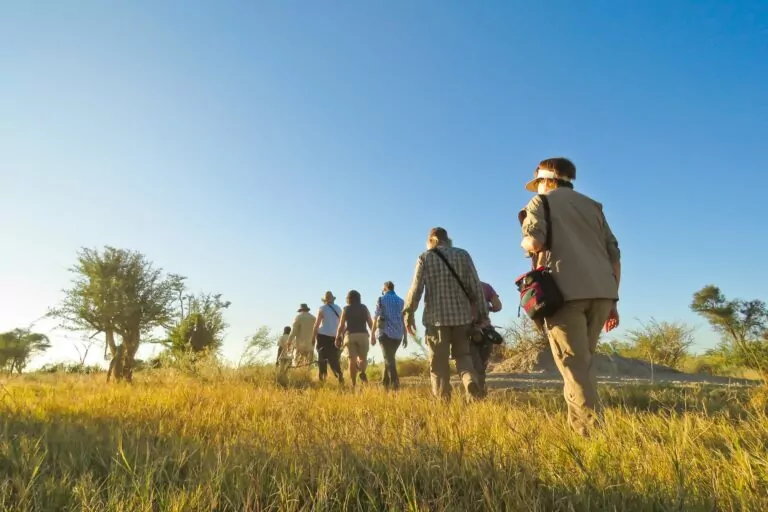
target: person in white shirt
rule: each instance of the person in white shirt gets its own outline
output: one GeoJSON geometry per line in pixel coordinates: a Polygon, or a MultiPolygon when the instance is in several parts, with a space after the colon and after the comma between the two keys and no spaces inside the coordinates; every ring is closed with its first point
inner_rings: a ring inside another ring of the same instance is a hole
{"type": "Polygon", "coordinates": [[[318,356],[319,380],[324,381],[327,376],[327,369],[329,365],[334,374],[340,383],[343,383],[343,375],[340,366],[340,352],[335,343],[338,326],[342,311],[340,307],[335,304],[335,296],[328,290],[322,299],[323,305],[319,308],[316,321],[314,327],[313,339],[315,340],[318,356]]]}
{"type": "Polygon", "coordinates": [[[292,360],[292,344],[289,339],[291,331],[291,327],[287,326],[284,328],[283,335],[280,336],[277,344],[278,348],[276,365],[279,369],[279,373],[284,373],[290,365],[292,360]]]}

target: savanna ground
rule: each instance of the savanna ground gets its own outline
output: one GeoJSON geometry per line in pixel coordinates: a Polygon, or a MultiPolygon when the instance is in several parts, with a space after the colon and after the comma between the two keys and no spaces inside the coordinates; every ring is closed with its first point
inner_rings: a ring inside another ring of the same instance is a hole
{"type": "Polygon", "coordinates": [[[402,391],[388,394],[375,384],[357,392],[317,384],[308,370],[291,370],[288,382],[277,386],[271,368],[211,369],[191,375],[167,369],[139,372],[133,385],[104,385],[104,375],[28,375],[3,382],[0,442],[0,509],[17,511],[38,510],[134,511],[177,510],[430,510],[768,510],[768,393],[761,387],[700,384],[602,386],[601,392],[606,408],[605,428],[589,440],[574,436],[565,427],[565,409],[560,389],[511,389],[493,392],[488,400],[466,406],[457,392],[449,405],[434,402],[424,379],[411,377],[402,391]]]}

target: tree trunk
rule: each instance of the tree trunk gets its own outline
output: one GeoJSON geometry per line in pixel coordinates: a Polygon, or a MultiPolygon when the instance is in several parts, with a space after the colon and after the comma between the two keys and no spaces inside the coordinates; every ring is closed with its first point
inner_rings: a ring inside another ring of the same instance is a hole
{"type": "Polygon", "coordinates": [[[137,334],[130,337],[123,342],[126,346],[124,365],[123,368],[123,375],[126,381],[131,382],[135,359],[136,354],[138,350],[140,338],[138,334],[137,334]]]}
{"type": "Polygon", "coordinates": [[[115,350],[115,354],[111,361],[107,381],[109,382],[111,376],[114,376],[115,380],[119,382],[124,380],[128,382],[132,382],[132,375],[135,358],[139,344],[139,334],[126,334],[122,336],[123,342],[115,350]]]}
{"type": "Polygon", "coordinates": [[[109,329],[105,331],[105,337],[106,341],[105,348],[105,360],[107,356],[107,349],[113,360],[117,354],[118,348],[115,341],[114,331],[109,329]]]}
{"type": "Polygon", "coordinates": [[[116,347],[115,354],[110,362],[109,370],[107,377],[107,382],[109,382],[111,377],[114,376],[115,380],[119,382],[123,379],[124,357],[125,347],[124,343],[116,347]]]}

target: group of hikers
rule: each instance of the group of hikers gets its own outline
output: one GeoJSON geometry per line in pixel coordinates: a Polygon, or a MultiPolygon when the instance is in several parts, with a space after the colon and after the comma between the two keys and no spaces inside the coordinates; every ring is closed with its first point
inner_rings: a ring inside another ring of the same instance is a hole
{"type": "MultiPolygon", "coordinates": [[[[331,291],[326,293],[316,317],[306,304],[302,304],[291,327],[286,327],[279,343],[277,364],[284,369],[291,365],[290,353],[293,348],[293,366],[311,365],[316,349],[320,380],[326,380],[328,365],[340,383],[344,382],[340,361],[340,349],[345,348],[348,356],[351,385],[356,386],[358,376],[363,383],[367,382],[366,369],[369,348],[380,343],[384,360],[383,386],[396,389],[400,386],[394,357],[400,346],[407,347],[408,335],[416,336],[415,314],[423,297],[424,304],[423,317],[432,391],[437,398],[450,399],[450,358],[454,361],[468,401],[487,395],[486,372],[496,334],[489,321],[489,313],[500,311],[502,304],[493,287],[481,281],[470,254],[465,250],[454,246],[445,229],[437,227],[429,231],[426,251],[419,255],[410,288],[404,300],[397,295],[393,282],[386,282],[372,315],[355,289],[347,294],[345,308],[339,308],[331,291]]],[[[534,283],[521,294],[521,305],[528,311],[541,305],[546,315],[536,323],[547,334],[556,364],[564,380],[564,394],[568,407],[568,423],[577,432],[586,436],[600,422],[601,414],[595,371],[592,362],[601,330],[611,331],[620,324],[617,307],[621,267],[618,243],[604,215],[601,204],[573,189],[577,167],[567,158],[550,158],[540,162],[525,189],[536,194],[518,214],[522,240],[520,245],[531,260],[531,283],[545,274],[554,282],[548,289],[534,283]],[[558,298],[546,305],[547,293],[558,298]]]]}
{"type": "MultiPolygon", "coordinates": [[[[384,283],[381,296],[377,298],[374,314],[362,303],[360,293],[354,289],[348,292],[344,309],[335,303],[336,297],[328,290],[322,298],[322,305],[314,316],[307,304],[301,304],[292,325],[286,326],[278,341],[278,351],[276,364],[282,374],[290,367],[312,366],[316,350],[320,381],[326,381],[329,367],[340,384],[345,382],[340,362],[342,350],[346,350],[351,387],[356,387],[358,377],[363,384],[368,382],[366,371],[370,347],[380,344],[384,362],[382,383],[385,388],[396,390],[400,385],[396,362],[396,353],[399,348],[408,348],[408,327],[403,313],[405,301],[395,293],[394,282],[388,281],[384,283]]],[[[492,350],[491,342],[485,339],[469,345],[472,364],[477,376],[480,396],[486,394],[485,377],[492,350]]],[[[481,282],[483,300],[487,303],[487,310],[493,312],[501,311],[502,306],[499,296],[491,285],[481,282]]],[[[479,331],[491,325],[486,317],[484,322],[478,325],[479,331]]]]}

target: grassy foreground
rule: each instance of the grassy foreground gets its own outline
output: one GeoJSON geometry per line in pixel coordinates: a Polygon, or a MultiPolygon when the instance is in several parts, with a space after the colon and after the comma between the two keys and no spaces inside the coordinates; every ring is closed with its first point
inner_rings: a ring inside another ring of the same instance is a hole
{"type": "Polygon", "coordinates": [[[273,385],[268,377],[246,377],[234,374],[205,379],[158,373],[138,374],[135,385],[104,385],[103,376],[33,376],[4,383],[0,438],[0,507],[4,510],[147,510],[460,510],[768,510],[768,422],[764,391],[693,389],[604,389],[607,425],[604,431],[588,441],[567,432],[560,393],[497,392],[490,400],[466,406],[456,397],[449,406],[433,402],[425,386],[415,386],[391,395],[374,386],[359,393],[340,392],[334,384],[320,389],[293,374],[295,388],[283,389],[273,385]]]}

